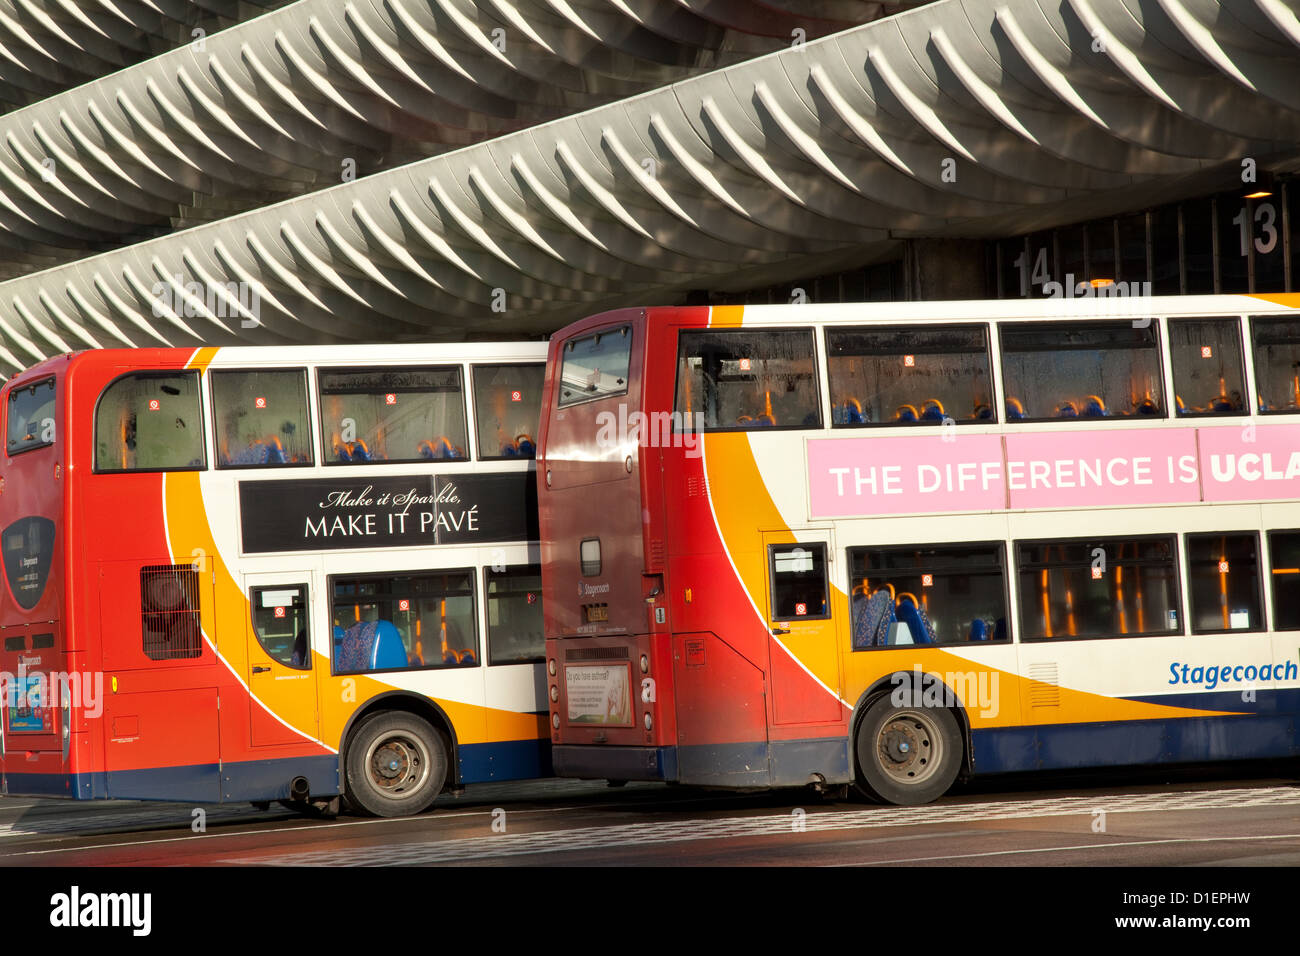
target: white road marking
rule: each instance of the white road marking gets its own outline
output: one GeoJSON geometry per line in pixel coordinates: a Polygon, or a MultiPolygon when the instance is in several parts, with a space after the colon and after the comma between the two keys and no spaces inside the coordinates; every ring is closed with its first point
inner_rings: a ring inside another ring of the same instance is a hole
{"type": "Polygon", "coordinates": [[[1249,836],[1234,836],[1191,838],[1171,838],[1052,847],[1014,849],[963,854],[856,862],[833,865],[839,867],[885,866],[891,865],[979,858],[1024,854],[1064,852],[1082,850],[1102,850],[1111,848],[1175,844],[1211,843],[1295,839],[1300,839],[1300,833],[1287,834],[1273,834],[1249,836]]]}
{"type": "MultiPolygon", "coordinates": [[[[319,866],[410,865],[472,861],[483,859],[709,840],[801,835],[791,812],[758,816],[642,823],[419,842],[259,856],[250,855],[221,859],[221,863],[319,866]]],[[[802,832],[812,832],[1078,815],[1104,809],[1108,814],[1215,810],[1267,806],[1300,806],[1300,788],[1277,787],[1257,790],[1200,791],[1172,793],[1081,796],[1002,802],[931,805],[923,807],[811,812],[798,821],[802,832]]]]}

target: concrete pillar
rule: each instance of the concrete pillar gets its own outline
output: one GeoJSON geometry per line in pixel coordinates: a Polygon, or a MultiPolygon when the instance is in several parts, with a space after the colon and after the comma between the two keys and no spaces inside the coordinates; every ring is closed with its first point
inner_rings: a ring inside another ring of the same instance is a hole
{"type": "Polygon", "coordinates": [[[996,289],[989,289],[989,272],[986,259],[987,242],[979,239],[908,239],[904,251],[904,274],[906,291],[908,300],[943,300],[992,298],[996,295],[996,289]]]}

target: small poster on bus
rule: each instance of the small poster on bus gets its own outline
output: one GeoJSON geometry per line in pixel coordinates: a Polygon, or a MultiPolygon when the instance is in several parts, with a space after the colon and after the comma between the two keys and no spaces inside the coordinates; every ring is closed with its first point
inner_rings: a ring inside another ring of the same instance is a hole
{"type": "Polygon", "coordinates": [[[568,721],[572,723],[630,726],[632,722],[630,703],[630,671],[628,665],[585,665],[565,667],[568,721]]]}
{"type": "Polygon", "coordinates": [[[52,713],[45,698],[46,679],[39,675],[21,675],[9,678],[7,726],[10,732],[25,732],[48,733],[53,732],[52,713]]]}

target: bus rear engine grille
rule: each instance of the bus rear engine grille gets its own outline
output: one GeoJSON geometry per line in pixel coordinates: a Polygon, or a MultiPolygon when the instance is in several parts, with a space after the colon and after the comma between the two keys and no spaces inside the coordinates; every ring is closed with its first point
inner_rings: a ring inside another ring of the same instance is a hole
{"type": "Polygon", "coordinates": [[[191,564],[146,566],[141,568],[142,643],[145,655],[152,660],[173,660],[199,657],[201,650],[199,572],[191,564]]]}

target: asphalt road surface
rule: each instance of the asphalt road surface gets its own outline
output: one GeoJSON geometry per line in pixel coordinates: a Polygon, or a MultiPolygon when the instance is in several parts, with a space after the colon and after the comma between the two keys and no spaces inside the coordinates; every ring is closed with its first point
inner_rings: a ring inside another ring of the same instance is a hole
{"type": "Polygon", "coordinates": [[[261,812],[249,805],[213,806],[132,802],[81,803],[0,797],[0,864],[8,866],[67,866],[282,865],[347,867],[430,865],[530,866],[561,865],[1042,866],[1300,866],[1300,786],[1293,775],[1242,776],[1238,769],[1030,781],[969,787],[932,805],[913,808],[880,807],[857,800],[830,800],[805,789],[743,795],[640,783],[612,789],[599,782],[552,780],[478,786],[459,796],[443,795],[432,810],[416,818],[380,820],[346,815],[331,819],[305,817],[279,808],[261,812]]]}

